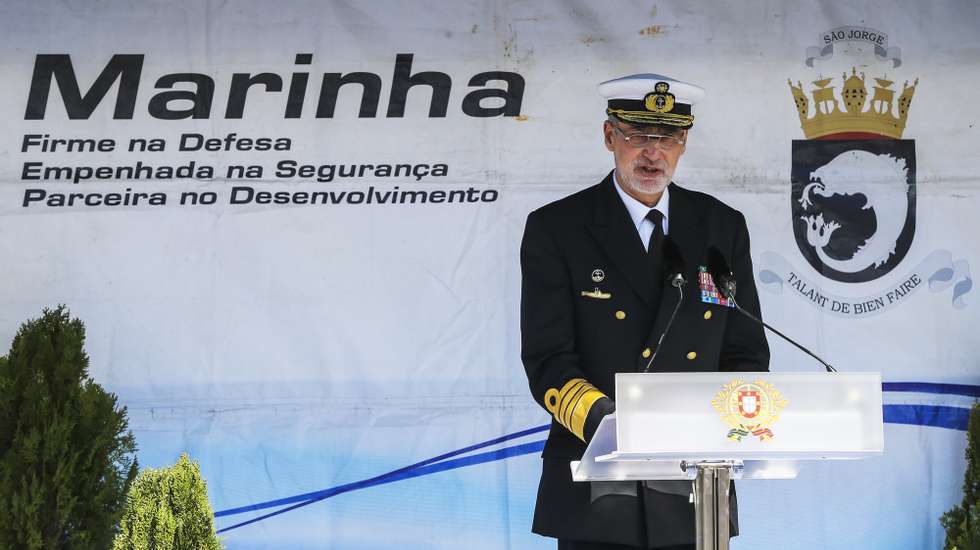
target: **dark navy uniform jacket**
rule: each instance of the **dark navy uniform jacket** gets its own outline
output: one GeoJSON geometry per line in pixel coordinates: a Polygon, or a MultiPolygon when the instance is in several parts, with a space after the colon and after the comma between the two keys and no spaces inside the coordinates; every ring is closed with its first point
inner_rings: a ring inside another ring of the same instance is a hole
{"type": "MultiPolygon", "coordinates": [[[[521,313],[522,357],[533,398],[547,410],[545,395],[560,390],[573,380],[583,379],[614,401],[614,373],[640,371],[645,367],[678,299],[677,293],[651,265],[636,228],[614,186],[611,172],[601,183],[535,210],[528,216],[521,248],[522,286],[521,313]],[[595,270],[602,270],[601,282],[594,281],[595,270]]],[[[686,289],[682,305],[650,371],[657,372],[767,371],[770,353],[762,327],[727,306],[701,302],[698,268],[707,265],[706,250],[713,245],[719,249],[729,262],[736,279],[738,304],[759,317],[760,307],[752,269],[747,228],[742,214],[707,194],[687,190],[671,182],[668,235],[677,244],[686,264],[686,289]]],[[[695,542],[694,510],[687,497],[656,491],[638,482],[609,487],[571,480],[569,461],[581,458],[587,444],[554,418],[545,447],[533,529],[538,534],[565,539],[599,541],[650,548],[695,542]]],[[[733,512],[733,533],[738,531],[733,512]]]]}

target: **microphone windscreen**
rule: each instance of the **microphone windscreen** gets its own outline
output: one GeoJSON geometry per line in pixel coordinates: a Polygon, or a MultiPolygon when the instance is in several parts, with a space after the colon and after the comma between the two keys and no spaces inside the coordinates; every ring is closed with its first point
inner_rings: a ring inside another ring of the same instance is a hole
{"type": "Polygon", "coordinates": [[[686,271],[686,263],[677,244],[668,236],[666,236],[663,243],[663,247],[664,273],[668,280],[673,278],[679,274],[683,276],[686,271]]]}
{"type": "Polygon", "coordinates": [[[721,279],[730,277],[731,271],[727,262],[719,249],[712,245],[707,251],[707,264],[708,270],[716,284],[719,284],[721,279]]]}
{"type": "Polygon", "coordinates": [[[733,300],[736,292],[736,284],[734,276],[727,262],[721,252],[716,247],[712,246],[707,250],[707,260],[709,273],[718,290],[726,299],[733,300]]]}

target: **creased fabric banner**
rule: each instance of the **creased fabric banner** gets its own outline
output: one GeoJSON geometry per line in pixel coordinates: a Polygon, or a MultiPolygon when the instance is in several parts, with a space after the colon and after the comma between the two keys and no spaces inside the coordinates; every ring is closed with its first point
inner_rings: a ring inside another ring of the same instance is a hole
{"type": "MultiPolygon", "coordinates": [[[[842,370],[882,373],[886,450],[878,460],[807,463],[796,480],[737,481],[740,531],[731,549],[912,550],[943,547],[942,514],[961,499],[968,410],[980,395],[980,308],[973,304],[971,266],[980,262],[980,151],[975,145],[980,15],[974,1],[879,0],[872,10],[825,0],[701,4],[684,0],[597,2],[482,0],[371,1],[145,0],[138,2],[6,1],[0,23],[0,259],[0,347],[9,346],[21,323],[62,302],[85,324],[91,376],[125,405],[142,467],[166,467],[185,452],[200,463],[225,545],[235,550],[509,550],[554,549],[555,541],[531,533],[548,413],[531,398],[521,360],[521,241],[528,212],[600,182],[615,164],[603,141],[606,103],[595,88],[602,81],[634,73],[657,73],[696,84],[707,90],[672,179],[682,187],[710,194],[744,214],[757,259],[762,316],[842,370]],[[858,272],[820,270],[826,259],[868,257],[895,238],[891,262],[858,272]],[[820,216],[825,242],[819,253],[800,217],[820,216]]],[[[812,372],[814,363],[770,336],[773,372],[812,372]]],[[[607,321],[625,327],[640,315],[616,318],[612,297],[607,321]]],[[[574,266],[585,274],[611,265],[574,266]]]]}
{"type": "Polygon", "coordinates": [[[774,294],[780,294],[786,291],[812,304],[827,313],[844,318],[866,317],[883,313],[901,304],[922,288],[927,286],[932,293],[940,293],[951,288],[949,301],[952,307],[959,310],[967,306],[965,297],[971,290],[973,285],[967,260],[958,259],[954,260],[951,252],[946,250],[934,250],[895,284],[868,294],[848,296],[827,292],[811,279],[801,275],[798,269],[779,253],[772,251],[763,252],[757,263],[757,278],[762,288],[774,294]]]}

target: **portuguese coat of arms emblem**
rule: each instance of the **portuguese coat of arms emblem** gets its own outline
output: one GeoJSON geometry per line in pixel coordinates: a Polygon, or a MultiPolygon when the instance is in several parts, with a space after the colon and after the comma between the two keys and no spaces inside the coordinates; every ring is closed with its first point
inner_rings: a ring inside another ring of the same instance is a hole
{"type": "Polygon", "coordinates": [[[721,415],[721,420],[731,427],[726,437],[734,441],[741,441],[743,437],[751,435],[757,437],[762,441],[767,441],[775,437],[770,426],[779,419],[779,414],[788,403],[771,383],[761,380],[747,382],[737,379],[724,386],[712,401],[712,405],[721,415]]]}

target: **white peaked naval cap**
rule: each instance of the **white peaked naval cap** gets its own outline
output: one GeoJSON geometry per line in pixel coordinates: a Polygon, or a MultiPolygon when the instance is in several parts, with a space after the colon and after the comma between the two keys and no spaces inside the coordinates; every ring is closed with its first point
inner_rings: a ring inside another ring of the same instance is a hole
{"type": "Polygon", "coordinates": [[[598,85],[599,94],[608,101],[606,113],[628,123],[635,124],[655,124],[689,128],[694,123],[693,105],[704,97],[705,91],[699,86],[657,74],[633,74],[604,82],[598,85]]]}

